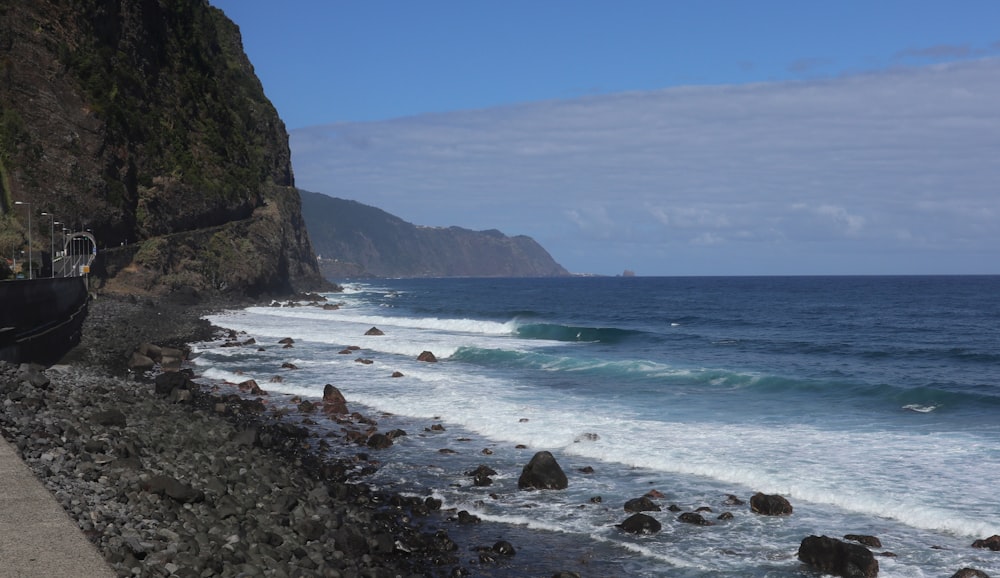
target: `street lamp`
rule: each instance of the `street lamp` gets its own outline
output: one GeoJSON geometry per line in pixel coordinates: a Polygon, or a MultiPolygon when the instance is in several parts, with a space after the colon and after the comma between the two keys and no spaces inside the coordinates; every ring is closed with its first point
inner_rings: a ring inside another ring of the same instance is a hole
{"type": "Polygon", "coordinates": [[[14,205],[26,205],[28,208],[28,222],[29,226],[28,237],[28,251],[29,273],[28,279],[31,279],[33,276],[33,272],[31,254],[32,256],[31,235],[31,203],[19,201],[15,201],[14,205]]]}
{"type": "Polygon", "coordinates": [[[41,215],[50,217],[50,278],[54,276],[54,224],[58,223],[54,219],[54,215],[50,213],[46,212],[42,212],[41,215]]]}

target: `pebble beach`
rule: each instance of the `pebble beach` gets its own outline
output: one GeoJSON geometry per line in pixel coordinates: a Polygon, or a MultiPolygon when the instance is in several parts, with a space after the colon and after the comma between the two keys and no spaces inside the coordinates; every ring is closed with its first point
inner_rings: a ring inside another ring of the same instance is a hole
{"type": "MultiPolygon", "coordinates": [[[[489,531],[470,529],[468,517],[441,510],[434,498],[397,495],[371,489],[363,480],[372,467],[364,447],[344,445],[316,453],[308,430],[267,409],[261,400],[200,387],[188,372],[140,375],[127,369],[128,356],[143,342],[183,349],[185,343],[211,338],[214,329],[199,318],[208,308],[180,303],[155,303],[135,297],[101,297],[92,303],[81,344],[58,365],[48,368],[0,363],[0,430],[119,576],[411,576],[524,575],[522,555],[519,569],[503,561],[514,556],[516,545],[491,538],[489,531]],[[184,383],[181,396],[168,383],[184,383]]],[[[577,575],[538,568],[538,575],[577,575]]]]}

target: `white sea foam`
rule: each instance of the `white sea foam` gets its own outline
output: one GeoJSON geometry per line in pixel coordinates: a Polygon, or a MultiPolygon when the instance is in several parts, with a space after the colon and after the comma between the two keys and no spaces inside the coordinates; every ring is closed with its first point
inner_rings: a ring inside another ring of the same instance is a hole
{"type": "MultiPolygon", "coordinates": [[[[323,383],[336,383],[351,403],[418,420],[440,418],[449,430],[480,437],[513,472],[523,454],[500,456],[517,444],[552,451],[563,461],[615,472],[613,476],[574,477],[572,488],[563,494],[510,492],[517,484],[509,472],[496,477],[499,491],[509,488],[499,504],[483,498],[487,491],[472,487],[453,471],[476,461],[474,456],[453,457],[461,465],[385,471],[391,479],[415,479],[433,474],[446,477],[441,495],[452,505],[464,505],[486,519],[608,540],[679,568],[710,568],[718,555],[705,532],[668,525],[657,539],[624,540],[612,526],[622,520],[620,502],[609,508],[579,507],[591,494],[637,497],[653,482],[691,504],[730,491],[746,496],[756,491],[782,494],[794,503],[795,517],[777,521],[738,515],[729,538],[741,552],[733,567],[752,559],[787,556],[788,541],[829,526],[830,532],[873,526],[888,534],[927,533],[924,543],[947,542],[949,536],[958,536],[957,543],[1000,533],[1000,511],[992,495],[992,480],[1000,478],[996,452],[975,431],[939,433],[932,426],[913,428],[912,422],[927,423],[941,412],[899,423],[855,420],[849,427],[835,411],[772,420],[738,404],[755,401],[742,392],[763,379],[752,372],[715,374],[710,370],[673,367],[667,363],[608,359],[576,354],[573,343],[553,352],[551,342],[516,338],[512,322],[386,316],[365,304],[363,289],[339,298],[352,302],[337,312],[311,308],[257,308],[211,316],[214,324],[249,332],[268,350],[258,353],[242,348],[199,348],[204,377],[232,382],[253,378],[272,392],[320,396],[323,383]],[[508,371],[451,357],[461,349],[517,360],[517,369],[508,371]],[[634,374],[651,380],[640,397],[617,396],[615,378],[634,374]],[[734,397],[727,416],[743,414],[739,419],[721,419],[698,402],[706,394],[734,397]],[[599,399],[563,383],[609,376],[599,399]],[[266,383],[285,359],[294,359],[299,370],[282,372],[283,383],[266,383]],[[414,360],[421,350],[431,350],[444,362],[430,365],[414,360]],[[297,341],[293,350],[280,350],[275,341],[289,335],[297,341]],[[336,352],[345,345],[360,345],[360,353],[341,356],[336,352]],[[364,336],[371,325],[384,330],[384,336],[364,336]],[[526,370],[543,369],[546,376],[524,377],[526,370]],[[372,358],[372,365],[354,364],[354,357],[372,358]],[[766,538],[785,526],[791,526],[780,538],[766,538]],[[674,543],[683,542],[686,554],[677,555],[674,543]],[[404,373],[403,379],[388,378],[395,369],[404,373]]],[[[406,436],[394,451],[436,446],[451,438],[406,436]]],[[[887,576],[915,576],[912,565],[887,565],[887,576]]],[[[906,410],[924,413],[932,405],[911,404],[906,410]]],[[[712,530],[725,536],[729,526],[720,525],[712,530]]]]}

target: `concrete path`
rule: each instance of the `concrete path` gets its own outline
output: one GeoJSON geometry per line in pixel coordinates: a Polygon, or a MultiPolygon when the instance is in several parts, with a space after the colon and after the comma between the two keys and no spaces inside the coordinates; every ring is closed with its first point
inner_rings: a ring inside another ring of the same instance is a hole
{"type": "Polygon", "coordinates": [[[116,575],[74,522],[61,507],[54,497],[34,475],[9,443],[0,436],[0,578],[116,577],[116,575]]]}

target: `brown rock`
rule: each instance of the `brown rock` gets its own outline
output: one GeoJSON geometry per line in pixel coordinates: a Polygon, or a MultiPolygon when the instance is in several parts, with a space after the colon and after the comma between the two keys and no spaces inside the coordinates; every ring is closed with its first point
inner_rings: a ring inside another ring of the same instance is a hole
{"type": "Polygon", "coordinates": [[[678,518],[679,521],[686,523],[697,525],[708,526],[713,525],[713,523],[707,520],[701,515],[697,513],[693,512],[687,512],[681,514],[678,518]]]}
{"type": "Polygon", "coordinates": [[[988,549],[994,551],[1000,551],[1000,535],[994,535],[988,538],[977,540],[972,544],[972,547],[988,549]]]}
{"type": "Polygon", "coordinates": [[[380,336],[384,335],[384,332],[380,330],[376,327],[371,328],[365,332],[365,335],[370,336],[380,336]]]}
{"type": "Polygon", "coordinates": [[[330,384],[324,385],[323,404],[323,409],[325,413],[331,414],[348,414],[346,400],[340,390],[330,384]]]}
{"type": "Polygon", "coordinates": [[[764,515],[790,515],[793,511],[791,504],[783,497],[779,495],[767,495],[759,492],[751,497],[750,504],[752,512],[764,515]]]}
{"type": "Polygon", "coordinates": [[[976,569],[968,568],[963,568],[951,576],[951,578],[990,578],[988,574],[982,571],[976,569]]]}
{"type": "Polygon", "coordinates": [[[418,361],[429,362],[433,363],[438,361],[437,360],[433,353],[429,351],[423,351],[417,358],[418,361]]]}
{"type": "Polygon", "coordinates": [[[631,499],[624,503],[624,509],[626,513],[634,513],[648,511],[661,511],[661,507],[654,503],[650,498],[643,496],[644,497],[631,499]]]}
{"type": "Polygon", "coordinates": [[[847,541],[854,541],[871,548],[881,548],[882,544],[878,537],[867,535],[847,534],[842,538],[847,541]]]}
{"type": "Polygon", "coordinates": [[[132,353],[128,362],[128,368],[133,371],[138,372],[143,372],[152,370],[155,365],[155,361],[151,358],[136,351],[132,353]]]}

